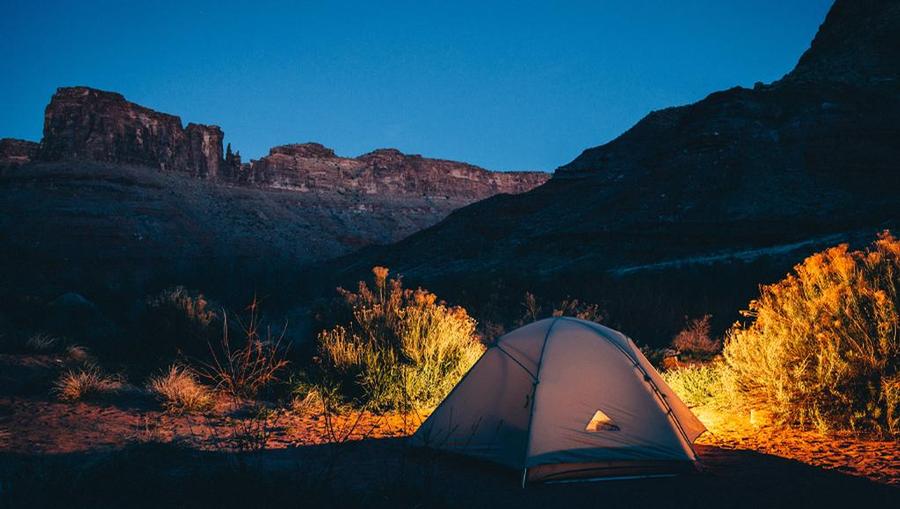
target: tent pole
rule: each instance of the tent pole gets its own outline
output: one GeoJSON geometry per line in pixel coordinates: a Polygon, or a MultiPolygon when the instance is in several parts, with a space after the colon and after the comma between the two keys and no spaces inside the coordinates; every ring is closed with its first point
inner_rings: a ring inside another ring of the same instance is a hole
{"type": "MultiPolygon", "coordinates": [[[[532,422],[534,417],[534,413],[536,405],[536,393],[540,380],[541,369],[543,361],[545,350],[552,331],[554,327],[561,317],[556,317],[551,323],[548,328],[545,335],[537,365],[536,370],[536,375],[533,382],[531,402],[531,407],[530,409],[523,462],[526,466],[528,462],[528,451],[530,447],[532,430],[532,422]]],[[[525,487],[526,481],[527,465],[523,472],[522,488],[525,487]]]]}

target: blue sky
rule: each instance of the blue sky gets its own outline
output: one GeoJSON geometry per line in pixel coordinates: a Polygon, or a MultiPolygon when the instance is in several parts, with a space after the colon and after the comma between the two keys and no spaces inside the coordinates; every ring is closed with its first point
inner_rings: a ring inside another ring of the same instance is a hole
{"type": "Polygon", "coordinates": [[[793,67],[827,13],[831,0],[759,0],[536,2],[444,1],[258,2],[171,2],[2,0],[0,7],[0,46],[5,76],[0,82],[0,137],[40,139],[43,109],[57,86],[84,85],[121,92],[130,100],[193,122],[221,125],[232,145],[247,158],[263,156],[272,145],[315,140],[352,157],[379,147],[396,147],[406,152],[470,162],[492,169],[553,169],[575,158],[584,149],[611,140],[653,109],[692,102],[720,89],[778,79],[793,67]]]}

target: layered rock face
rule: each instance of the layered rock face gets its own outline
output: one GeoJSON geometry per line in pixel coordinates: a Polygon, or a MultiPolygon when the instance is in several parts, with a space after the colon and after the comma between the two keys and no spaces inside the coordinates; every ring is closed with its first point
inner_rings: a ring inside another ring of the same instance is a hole
{"type": "Polygon", "coordinates": [[[16,166],[28,163],[36,157],[39,149],[39,144],[30,141],[10,138],[0,139],[0,167],[5,167],[16,166]]]}
{"type": "Polygon", "coordinates": [[[390,199],[401,199],[406,196],[444,198],[474,201],[499,193],[520,193],[542,184],[550,175],[540,172],[491,172],[469,164],[406,155],[394,149],[380,149],[356,158],[339,157],[330,149],[316,143],[286,145],[272,148],[267,156],[247,164],[241,163],[239,154],[229,152],[223,156],[223,133],[219,127],[191,123],[183,128],[179,117],[154,111],[128,101],[120,94],[83,87],[59,88],[45,111],[44,136],[37,157],[43,161],[74,160],[132,164],[156,167],[163,171],[177,171],[204,178],[306,192],[380,195],[390,199]]]}
{"type": "Polygon", "coordinates": [[[542,184],[549,178],[549,174],[538,172],[491,172],[472,165],[451,161],[425,158],[419,155],[408,155],[394,149],[382,149],[354,158],[337,157],[334,151],[319,144],[310,143],[280,146],[271,149],[269,155],[251,163],[246,169],[248,180],[258,184],[303,192],[330,192],[391,197],[395,199],[411,196],[473,201],[500,193],[521,193],[542,184]]]}
{"type": "Polygon", "coordinates": [[[184,127],[179,117],[155,111],[127,101],[121,94],[82,87],[68,87],[58,89],[45,111],[44,135],[41,144],[40,159],[45,161],[68,160],[81,160],[144,165],[156,167],[164,171],[182,171],[198,177],[217,178],[223,163],[222,131],[219,127],[191,123],[184,127]]]}

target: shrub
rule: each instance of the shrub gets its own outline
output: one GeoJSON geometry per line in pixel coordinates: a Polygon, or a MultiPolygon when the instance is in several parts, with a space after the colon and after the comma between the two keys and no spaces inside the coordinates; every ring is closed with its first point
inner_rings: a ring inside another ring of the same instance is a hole
{"type": "Polygon", "coordinates": [[[123,388],[124,384],[121,378],[107,375],[95,366],[80,369],[67,371],[54,383],[53,391],[61,401],[76,401],[104,395],[108,395],[117,392],[123,388]]]}
{"type": "Polygon", "coordinates": [[[762,288],[758,299],[751,302],[745,315],[753,319],[749,325],[736,324],[728,334],[723,353],[743,404],[752,407],[765,407],[786,421],[826,428],[842,428],[872,430],[895,435],[900,432],[898,386],[900,379],[900,321],[898,317],[898,289],[900,281],[900,242],[885,231],[866,251],[850,251],[847,245],[840,245],[810,256],[782,281],[762,288]]]}
{"type": "Polygon", "coordinates": [[[242,337],[238,342],[232,342],[227,316],[225,316],[222,337],[218,345],[209,344],[209,361],[201,362],[197,372],[199,376],[213,385],[216,389],[238,398],[255,398],[262,388],[278,380],[278,373],[289,363],[286,359],[286,350],[282,345],[284,334],[277,337],[273,336],[270,330],[260,330],[258,301],[254,300],[248,308],[249,312],[249,319],[246,324],[239,321],[237,329],[242,337]]]}
{"type": "Polygon", "coordinates": [[[146,361],[167,363],[180,355],[197,356],[205,353],[218,321],[219,315],[210,309],[210,304],[201,293],[189,291],[183,287],[179,286],[164,290],[158,294],[146,298],[141,307],[136,326],[136,334],[142,339],[132,346],[131,356],[146,361]]]}
{"type": "Polygon", "coordinates": [[[551,317],[567,316],[600,323],[606,321],[606,315],[598,304],[591,304],[569,297],[555,303],[540,304],[535,295],[526,291],[522,305],[525,311],[522,317],[515,323],[520,326],[544,318],[551,317]]]}
{"type": "Polygon", "coordinates": [[[729,383],[729,372],[726,365],[720,361],[706,364],[685,366],[663,372],[662,376],[667,383],[689,407],[710,405],[720,408],[728,407],[731,403],[731,393],[729,383]]]}
{"type": "Polygon", "coordinates": [[[65,354],[69,361],[82,364],[87,363],[92,360],[91,354],[87,348],[79,345],[71,345],[66,347],[65,354]]]}
{"type": "Polygon", "coordinates": [[[721,341],[713,340],[710,336],[710,325],[711,315],[707,314],[700,318],[689,320],[685,328],[674,337],[672,342],[672,346],[681,353],[696,357],[709,357],[715,355],[720,351],[722,346],[721,341]]]}
{"type": "Polygon", "coordinates": [[[196,376],[190,369],[176,365],[171,365],[168,370],[161,374],[150,378],[147,385],[148,390],[158,397],[162,402],[166,410],[174,413],[195,412],[207,410],[211,408],[214,402],[211,391],[197,380],[196,376]]]}
{"type": "Polygon", "coordinates": [[[399,278],[388,278],[388,268],[374,267],[374,288],[361,281],[356,293],[338,289],[352,318],[345,323],[321,332],[317,339],[321,362],[327,376],[336,377],[343,394],[353,396],[378,409],[424,407],[437,404],[481,355],[484,349],[475,332],[476,323],[463,308],[449,306],[428,291],[403,289],[399,278]]]}

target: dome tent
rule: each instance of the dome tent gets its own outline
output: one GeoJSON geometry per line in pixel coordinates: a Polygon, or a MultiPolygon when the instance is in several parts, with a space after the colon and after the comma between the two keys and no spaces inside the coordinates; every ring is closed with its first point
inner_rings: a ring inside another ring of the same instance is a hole
{"type": "Polygon", "coordinates": [[[591,477],[622,477],[666,474],[693,469],[697,460],[691,444],[706,429],[664,381],[631,340],[619,332],[592,322],[565,317],[540,320],[502,336],[479,360],[413,435],[412,444],[484,459],[523,471],[523,483],[591,477]]]}

